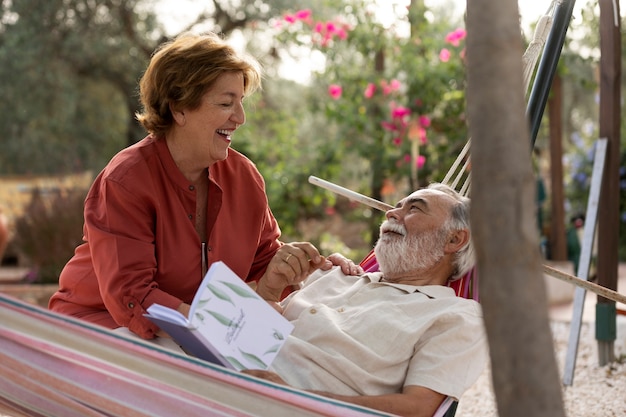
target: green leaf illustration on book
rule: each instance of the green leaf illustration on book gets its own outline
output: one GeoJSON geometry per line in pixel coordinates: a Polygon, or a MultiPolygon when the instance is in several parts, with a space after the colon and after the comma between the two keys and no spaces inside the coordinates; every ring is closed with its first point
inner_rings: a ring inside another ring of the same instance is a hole
{"type": "Polygon", "coordinates": [[[196,308],[201,308],[207,304],[211,299],[210,297],[208,298],[199,300],[196,308]]]}
{"type": "Polygon", "coordinates": [[[212,316],[222,324],[225,326],[230,326],[232,322],[232,320],[217,312],[205,309],[202,311],[204,311],[212,316]]]}
{"type": "Polygon", "coordinates": [[[249,361],[255,364],[263,369],[265,369],[269,366],[266,366],[268,365],[255,355],[250,353],[245,352],[240,349],[239,350],[244,358],[249,361]]]}
{"type": "Polygon", "coordinates": [[[271,347],[266,351],[265,351],[264,355],[271,353],[273,353],[278,352],[281,346],[281,344],[277,344],[271,347]]]}
{"type": "Polygon", "coordinates": [[[224,292],[220,289],[208,282],[207,287],[215,296],[232,304],[235,305],[231,298],[224,292]]]}
{"type": "Polygon", "coordinates": [[[249,290],[246,289],[226,281],[218,281],[229,288],[238,295],[242,297],[249,298],[257,298],[257,295],[251,289],[249,290]]]}
{"type": "Polygon", "coordinates": [[[200,321],[200,322],[204,323],[205,317],[201,313],[197,312],[195,312],[195,317],[197,317],[200,321]]]}
{"type": "Polygon", "coordinates": [[[246,369],[246,367],[236,358],[231,356],[227,356],[226,358],[230,364],[234,366],[235,368],[239,370],[246,369]]]}
{"type": "Polygon", "coordinates": [[[284,336],[281,332],[276,329],[272,329],[274,330],[273,335],[274,338],[278,340],[284,340],[285,337],[284,336]]]}

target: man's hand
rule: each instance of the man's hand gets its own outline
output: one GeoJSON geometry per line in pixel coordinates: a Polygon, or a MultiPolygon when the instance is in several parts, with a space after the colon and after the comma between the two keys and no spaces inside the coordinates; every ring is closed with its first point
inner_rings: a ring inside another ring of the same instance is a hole
{"type": "Polygon", "coordinates": [[[240,372],[253,376],[270,381],[275,383],[284,385],[288,385],[279,375],[273,372],[262,370],[243,370],[240,372]]]}
{"type": "Polygon", "coordinates": [[[356,264],[351,260],[339,253],[333,253],[326,258],[333,264],[331,265],[324,264],[320,269],[324,270],[328,270],[333,266],[340,266],[342,272],[346,275],[359,275],[364,273],[363,268],[359,265],[356,264]]]}

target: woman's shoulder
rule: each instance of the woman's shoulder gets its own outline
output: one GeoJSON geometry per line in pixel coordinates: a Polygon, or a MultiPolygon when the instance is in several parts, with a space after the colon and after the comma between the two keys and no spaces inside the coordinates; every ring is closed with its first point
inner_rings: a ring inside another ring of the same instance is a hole
{"type": "Polygon", "coordinates": [[[122,180],[127,177],[130,171],[145,169],[154,159],[158,158],[157,144],[157,140],[149,136],[121,150],[115,155],[111,159],[102,172],[107,178],[115,180],[122,180]]]}
{"type": "Polygon", "coordinates": [[[214,164],[211,168],[211,173],[215,178],[235,176],[240,179],[244,179],[248,181],[252,180],[258,183],[264,187],[264,180],[255,163],[244,154],[231,148],[227,158],[214,164]]]}

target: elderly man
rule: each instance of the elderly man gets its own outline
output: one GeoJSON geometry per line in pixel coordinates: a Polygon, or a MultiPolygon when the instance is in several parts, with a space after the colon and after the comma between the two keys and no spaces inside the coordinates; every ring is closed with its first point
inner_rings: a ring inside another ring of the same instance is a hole
{"type": "MultiPolygon", "coordinates": [[[[269,371],[244,371],[250,374],[340,400],[400,415],[432,416],[445,396],[459,398],[475,381],[486,366],[487,350],[480,305],[475,301],[457,297],[446,284],[473,268],[474,260],[469,227],[469,201],[442,184],[432,184],[427,188],[414,192],[387,212],[375,250],[381,272],[352,276],[345,275],[336,267],[329,271],[317,271],[304,281],[301,289],[282,301],[283,313],[296,327],[269,371]]],[[[262,282],[257,291],[268,301],[277,301],[283,288],[278,283],[262,282]]]]}

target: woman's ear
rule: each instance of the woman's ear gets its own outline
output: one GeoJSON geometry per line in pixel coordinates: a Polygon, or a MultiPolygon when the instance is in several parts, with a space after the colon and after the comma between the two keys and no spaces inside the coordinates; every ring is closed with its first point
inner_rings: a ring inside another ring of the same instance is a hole
{"type": "Polygon", "coordinates": [[[172,104],[170,104],[169,107],[172,114],[174,120],[178,125],[183,126],[186,124],[186,120],[184,111],[176,110],[172,104]]]}

